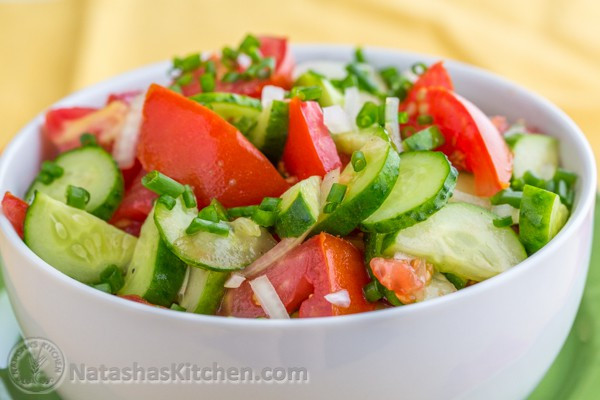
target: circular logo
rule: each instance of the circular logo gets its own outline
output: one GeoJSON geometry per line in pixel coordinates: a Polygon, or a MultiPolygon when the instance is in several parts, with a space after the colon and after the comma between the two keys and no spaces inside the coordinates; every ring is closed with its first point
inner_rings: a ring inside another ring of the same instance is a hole
{"type": "Polygon", "coordinates": [[[11,351],[8,358],[8,370],[10,378],[14,385],[26,393],[39,394],[47,393],[51,391],[59,385],[64,375],[65,367],[65,359],[60,349],[52,342],[46,339],[40,338],[28,338],[17,344],[11,351]]]}

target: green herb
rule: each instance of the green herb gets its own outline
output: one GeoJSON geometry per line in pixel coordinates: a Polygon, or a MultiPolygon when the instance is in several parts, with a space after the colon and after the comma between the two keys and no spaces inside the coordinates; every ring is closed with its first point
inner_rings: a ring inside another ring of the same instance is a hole
{"type": "Polygon", "coordinates": [[[322,93],[322,89],[317,86],[296,86],[292,88],[289,96],[290,98],[297,97],[301,100],[304,101],[317,100],[321,97],[322,93]]]}
{"type": "Polygon", "coordinates": [[[197,203],[195,195],[193,190],[190,185],[185,185],[184,187],[184,191],[182,195],[183,201],[187,209],[188,208],[193,208],[197,206],[197,203]]]}
{"type": "Polygon", "coordinates": [[[417,62],[411,66],[411,70],[414,74],[419,75],[421,75],[427,71],[428,69],[427,65],[422,62],[417,62]]]}
{"type": "Polygon", "coordinates": [[[372,102],[366,101],[359,112],[356,117],[356,125],[360,128],[366,128],[371,126],[379,121],[379,117],[380,107],[372,102]]]}
{"type": "Polygon", "coordinates": [[[113,264],[108,267],[101,273],[100,278],[101,283],[106,283],[110,285],[111,290],[112,294],[118,292],[124,285],[124,279],[122,270],[113,264]]]}
{"type": "Polygon", "coordinates": [[[80,209],[84,209],[90,199],[90,193],[86,189],[72,185],[68,185],[66,192],[66,197],[67,205],[80,209]]]}
{"type": "Polygon", "coordinates": [[[258,208],[258,206],[254,205],[250,206],[238,207],[236,207],[228,209],[227,212],[231,218],[246,217],[251,217],[258,208]]]}
{"type": "Polygon", "coordinates": [[[259,209],[266,211],[276,211],[278,206],[281,202],[281,198],[267,197],[265,197],[262,201],[259,206],[259,209]]]}
{"type": "Polygon", "coordinates": [[[354,52],[354,58],[356,62],[361,63],[365,63],[367,62],[362,48],[358,47],[357,47],[354,52]]]}
{"type": "Polygon", "coordinates": [[[200,232],[206,232],[222,236],[227,236],[231,229],[228,223],[222,221],[216,222],[206,220],[196,217],[192,221],[186,230],[186,234],[191,235],[200,232]]]}
{"type": "Polygon", "coordinates": [[[363,292],[366,299],[370,302],[375,302],[379,300],[383,297],[383,294],[380,292],[376,281],[370,281],[370,282],[366,284],[363,288],[363,292]]]}
{"type": "Polygon", "coordinates": [[[427,125],[433,123],[433,117],[429,115],[419,115],[417,118],[417,123],[420,125],[427,125]]]}
{"type": "Polygon", "coordinates": [[[519,191],[514,191],[510,189],[505,189],[500,191],[490,198],[490,201],[492,205],[508,204],[516,208],[520,208],[520,205],[523,193],[519,191]]]}
{"type": "Polygon", "coordinates": [[[499,227],[499,228],[511,226],[513,223],[513,221],[512,216],[508,216],[501,218],[497,218],[493,220],[493,224],[495,227],[499,227]]]}
{"type": "Polygon", "coordinates": [[[158,199],[157,202],[161,204],[165,205],[168,210],[172,210],[176,204],[176,200],[173,197],[166,194],[162,194],[158,199]]]}
{"type": "Polygon", "coordinates": [[[331,188],[328,194],[326,201],[329,203],[341,203],[343,200],[345,196],[347,189],[347,185],[342,184],[338,183],[334,183],[331,188]]]}
{"type": "Polygon", "coordinates": [[[359,172],[363,170],[367,165],[367,162],[363,152],[359,150],[358,150],[354,152],[353,153],[351,157],[351,161],[353,168],[355,172],[359,172]]]}
{"type": "Polygon", "coordinates": [[[142,184],[143,186],[159,195],[166,194],[174,198],[179,197],[185,190],[184,185],[163,174],[158,171],[154,170],[147,174],[142,178],[142,184]]]}
{"type": "Polygon", "coordinates": [[[81,146],[92,146],[97,145],[97,141],[95,135],[94,135],[90,133],[83,133],[79,138],[81,146]]]}
{"type": "Polygon", "coordinates": [[[45,173],[49,175],[53,178],[59,178],[63,175],[64,171],[64,170],[61,166],[56,163],[52,161],[44,161],[41,166],[41,169],[42,173],[45,173]]]}
{"type": "Polygon", "coordinates": [[[274,225],[278,214],[274,211],[269,211],[258,208],[251,217],[254,222],[263,227],[270,227],[274,225]]]}

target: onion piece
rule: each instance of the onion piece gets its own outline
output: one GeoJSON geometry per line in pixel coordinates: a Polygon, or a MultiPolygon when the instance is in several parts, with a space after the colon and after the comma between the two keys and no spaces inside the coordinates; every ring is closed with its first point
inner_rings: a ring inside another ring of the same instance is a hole
{"type": "Polygon", "coordinates": [[[342,290],[332,293],[325,295],[324,297],[328,302],[332,304],[344,308],[349,308],[351,301],[348,291],[346,289],[342,289],[342,290]]]}
{"type": "Polygon", "coordinates": [[[237,58],[237,63],[241,68],[245,70],[246,69],[252,64],[252,60],[247,54],[241,53],[240,53],[237,58]]]}
{"type": "Polygon", "coordinates": [[[500,205],[495,205],[491,207],[491,211],[500,217],[503,218],[510,216],[513,220],[513,224],[519,223],[520,214],[520,210],[508,204],[502,204],[500,205]]]}
{"type": "Polygon", "coordinates": [[[356,118],[362,107],[363,103],[361,100],[359,90],[357,87],[350,87],[345,89],[344,96],[344,109],[347,115],[352,128],[353,129],[357,129],[356,122],[356,118]]]}
{"type": "Polygon", "coordinates": [[[145,92],[134,98],[131,102],[121,130],[119,134],[116,138],[112,153],[113,157],[121,169],[131,168],[135,163],[136,151],[142,120],[142,113],[145,100],[145,92]]]}
{"type": "Polygon", "coordinates": [[[347,74],[345,62],[338,61],[318,60],[313,60],[311,61],[307,61],[297,64],[293,71],[293,79],[295,80],[303,74],[309,71],[314,71],[324,76],[329,79],[341,79],[345,78],[347,74]]]}
{"type": "Polygon", "coordinates": [[[455,189],[452,196],[449,201],[454,203],[459,202],[469,203],[475,205],[488,209],[491,209],[491,204],[488,198],[481,197],[477,196],[460,191],[455,189]]]}
{"type": "Polygon", "coordinates": [[[398,115],[399,107],[400,103],[399,98],[395,97],[387,97],[385,101],[385,128],[389,135],[392,142],[396,148],[397,152],[402,152],[403,148],[400,135],[398,115]]]}
{"type": "Polygon", "coordinates": [[[239,288],[241,285],[246,279],[247,278],[237,273],[233,273],[228,279],[225,283],[224,286],[226,288],[230,288],[232,289],[239,288]]]}
{"type": "Polygon", "coordinates": [[[289,314],[272,284],[266,275],[262,275],[251,281],[249,283],[262,308],[270,319],[290,319],[289,314]]]}
{"type": "Polygon", "coordinates": [[[351,122],[346,112],[341,106],[337,105],[332,106],[324,107],[323,112],[324,123],[330,132],[334,134],[352,131],[353,129],[351,122]]]}
{"type": "Polygon", "coordinates": [[[327,201],[326,200],[331,189],[334,183],[336,183],[339,181],[340,173],[340,169],[336,167],[336,169],[329,171],[324,177],[321,183],[320,194],[320,205],[321,213],[327,201]]]}
{"type": "Polygon", "coordinates": [[[261,95],[261,101],[263,108],[269,107],[271,103],[275,100],[284,100],[285,94],[285,90],[280,87],[271,85],[267,85],[263,87],[261,95]]]}
{"type": "Polygon", "coordinates": [[[182,283],[181,287],[177,295],[177,299],[179,304],[181,302],[183,298],[188,285],[189,280],[192,267],[188,266],[185,273],[184,279],[182,283]]]}
{"type": "Polygon", "coordinates": [[[295,238],[284,238],[279,243],[266,253],[240,272],[241,275],[248,277],[256,276],[303,242],[306,237],[312,228],[310,228],[302,236],[295,238]]]}

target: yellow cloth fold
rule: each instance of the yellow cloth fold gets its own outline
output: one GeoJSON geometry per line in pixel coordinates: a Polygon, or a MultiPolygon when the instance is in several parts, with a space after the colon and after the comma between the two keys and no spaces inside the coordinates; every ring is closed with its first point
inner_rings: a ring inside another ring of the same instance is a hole
{"type": "Polygon", "coordinates": [[[600,2],[593,0],[422,0],[416,1],[394,0],[252,0],[191,1],[175,0],[50,0],[0,1],[0,107],[2,117],[0,127],[0,148],[4,146],[25,122],[48,105],[74,90],[143,64],[200,49],[212,49],[237,42],[247,32],[287,35],[295,42],[331,42],[383,46],[439,55],[478,65],[507,77],[547,97],[566,111],[585,131],[598,157],[600,152],[600,2]]]}

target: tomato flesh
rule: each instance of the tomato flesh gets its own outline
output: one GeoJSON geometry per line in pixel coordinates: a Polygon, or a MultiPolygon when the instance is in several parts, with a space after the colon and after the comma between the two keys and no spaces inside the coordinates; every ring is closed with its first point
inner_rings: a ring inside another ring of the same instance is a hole
{"type": "Polygon", "coordinates": [[[419,300],[423,297],[423,291],[431,279],[433,271],[433,266],[420,259],[388,259],[377,257],[371,260],[370,265],[373,273],[380,283],[388,289],[393,291],[401,302],[405,304],[409,304],[419,300]]]}
{"type": "Polygon", "coordinates": [[[328,171],[341,167],[342,164],[334,142],[323,120],[323,113],[318,103],[313,101],[302,102],[297,98],[290,100],[289,109],[289,131],[283,155],[283,160],[286,168],[289,173],[296,176],[301,180],[316,175],[323,177],[328,171]]]}
{"type": "Polygon", "coordinates": [[[225,207],[231,207],[258,204],[265,197],[279,197],[288,187],[287,183],[263,154],[252,145],[237,129],[211,110],[170,90],[153,84],[148,91],[143,111],[143,118],[138,147],[138,157],[145,171],[157,170],[182,183],[191,185],[195,191],[200,207],[208,205],[212,198],[217,198],[225,207]]]}
{"type": "Polygon", "coordinates": [[[141,180],[146,173],[144,170],[140,170],[137,175],[132,181],[131,185],[126,191],[122,201],[109,222],[115,226],[133,235],[138,236],[143,223],[153,207],[153,202],[157,195],[143,186],[141,180]]]}
{"type": "MultiPolygon", "coordinates": [[[[317,317],[349,314],[370,311],[375,307],[365,300],[362,289],[368,280],[361,253],[348,241],[322,232],[294,249],[262,273],[268,277],[289,313],[299,310],[299,317],[317,317]],[[329,303],[324,296],[344,289],[347,290],[351,299],[350,306],[346,308],[329,303]]],[[[239,288],[228,290],[221,306],[219,314],[250,318],[264,317],[265,313],[254,296],[248,281],[244,281],[239,288]]]]}
{"type": "Polygon", "coordinates": [[[23,238],[23,234],[24,222],[27,210],[29,205],[24,201],[8,192],[6,192],[2,200],[2,209],[4,214],[20,237],[23,238]]]}

